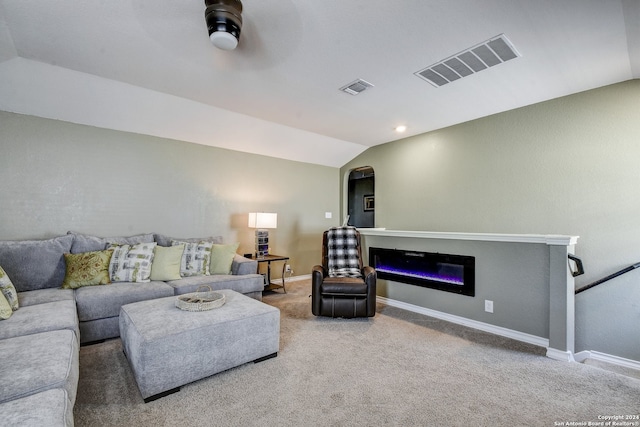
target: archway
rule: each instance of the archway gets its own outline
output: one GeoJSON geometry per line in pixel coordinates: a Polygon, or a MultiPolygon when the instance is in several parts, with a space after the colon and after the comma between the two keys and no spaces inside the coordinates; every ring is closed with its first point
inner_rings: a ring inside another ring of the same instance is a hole
{"type": "Polygon", "coordinates": [[[360,228],[371,228],[375,227],[375,176],[373,168],[369,166],[365,166],[351,170],[348,179],[347,214],[349,215],[347,224],[360,228]]]}

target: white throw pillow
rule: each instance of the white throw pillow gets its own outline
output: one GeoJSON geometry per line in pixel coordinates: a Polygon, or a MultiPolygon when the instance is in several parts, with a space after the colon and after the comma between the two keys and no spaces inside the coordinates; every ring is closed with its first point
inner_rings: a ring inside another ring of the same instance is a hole
{"type": "Polygon", "coordinates": [[[154,256],[154,249],[158,243],[140,243],[132,245],[127,245],[109,244],[107,248],[114,251],[109,264],[109,274],[112,282],[150,282],[151,268],[154,256]]]}
{"type": "Polygon", "coordinates": [[[210,268],[211,252],[213,244],[214,243],[202,241],[196,243],[179,241],[171,241],[172,246],[181,245],[185,246],[181,261],[180,274],[183,277],[210,275],[210,268]]]}

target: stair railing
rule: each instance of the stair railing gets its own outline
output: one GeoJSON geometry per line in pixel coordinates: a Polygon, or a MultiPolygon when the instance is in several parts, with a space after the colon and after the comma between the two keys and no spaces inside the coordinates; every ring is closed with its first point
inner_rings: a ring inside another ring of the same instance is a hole
{"type": "MultiPolygon", "coordinates": [[[[596,281],[584,286],[574,292],[576,294],[580,293],[617,277],[634,270],[640,267],[640,262],[638,262],[596,281]]],[[[568,256],[570,260],[574,261],[576,264],[576,270],[571,272],[574,277],[584,274],[584,270],[582,260],[574,255],[570,254],[568,256]]]]}

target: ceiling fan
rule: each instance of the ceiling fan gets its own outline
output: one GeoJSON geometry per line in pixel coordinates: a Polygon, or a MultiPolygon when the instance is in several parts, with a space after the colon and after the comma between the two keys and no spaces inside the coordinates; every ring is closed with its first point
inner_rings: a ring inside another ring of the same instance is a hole
{"type": "Polygon", "coordinates": [[[210,39],[214,46],[224,50],[232,50],[236,48],[239,41],[242,24],[242,18],[241,14],[243,9],[241,0],[205,0],[206,9],[204,13],[210,39]]]}

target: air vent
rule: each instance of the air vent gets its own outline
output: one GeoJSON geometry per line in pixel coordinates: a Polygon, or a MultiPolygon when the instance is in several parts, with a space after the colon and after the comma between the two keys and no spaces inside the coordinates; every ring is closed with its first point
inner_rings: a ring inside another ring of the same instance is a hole
{"type": "Polygon", "coordinates": [[[357,95],[367,89],[374,86],[374,85],[368,82],[361,79],[359,79],[339,89],[351,95],[357,95]]]}
{"type": "Polygon", "coordinates": [[[502,34],[470,48],[419,71],[413,74],[425,80],[434,86],[439,87],[459,79],[465,77],[515,58],[521,56],[516,50],[504,34],[502,34]]]}

